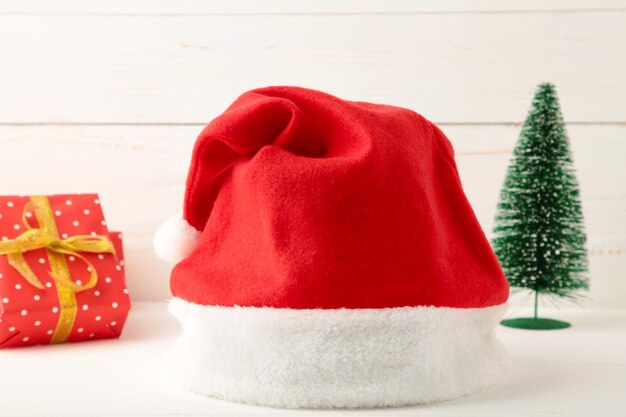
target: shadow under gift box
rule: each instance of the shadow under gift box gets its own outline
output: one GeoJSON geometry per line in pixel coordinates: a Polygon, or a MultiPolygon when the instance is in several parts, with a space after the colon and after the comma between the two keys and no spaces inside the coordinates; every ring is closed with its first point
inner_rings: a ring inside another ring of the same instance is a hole
{"type": "Polygon", "coordinates": [[[9,263],[9,255],[0,253],[0,347],[15,347],[40,344],[83,341],[119,337],[131,306],[125,283],[122,238],[121,233],[108,231],[97,194],[76,194],[72,195],[53,195],[45,197],[15,196],[0,196],[0,239],[5,242],[20,238],[28,229],[25,222],[33,229],[41,228],[40,216],[45,210],[36,211],[32,205],[33,198],[48,202],[49,222],[53,224],[60,241],[80,237],[87,241],[90,237],[111,241],[115,252],[94,252],[78,251],[74,254],[59,254],[45,247],[23,252],[23,259],[42,285],[41,290],[31,283],[9,263]],[[97,281],[92,288],[69,289],[51,275],[52,268],[51,259],[56,256],[64,264],[72,282],[81,287],[86,287],[92,278],[92,270],[97,274],[97,281]]]}

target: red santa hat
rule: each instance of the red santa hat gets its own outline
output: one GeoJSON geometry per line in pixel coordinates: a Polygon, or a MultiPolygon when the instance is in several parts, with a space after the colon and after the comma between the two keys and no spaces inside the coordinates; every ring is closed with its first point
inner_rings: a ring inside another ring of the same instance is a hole
{"type": "Polygon", "coordinates": [[[202,131],[196,143],[187,182],[183,216],[166,221],[155,237],[156,250],[163,258],[177,262],[171,276],[171,312],[181,321],[183,330],[173,354],[177,383],[194,392],[233,401],[290,408],[377,407],[427,403],[460,397],[491,387],[501,378],[504,352],[493,331],[504,312],[509,290],[507,282],[461,186],[450,142],[434,124],[412,111],[397,107],[342,100],[321,92],[295,87],[269,87],[246,92],[202,131]]]}

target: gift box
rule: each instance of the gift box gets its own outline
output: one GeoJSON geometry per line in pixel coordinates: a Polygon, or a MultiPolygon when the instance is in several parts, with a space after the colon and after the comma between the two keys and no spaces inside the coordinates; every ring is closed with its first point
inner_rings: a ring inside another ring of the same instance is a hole
{"type": "Polygon", "coordinates": [[[131,303],[125,284],[122,239],[121,233],[108,231],[98,196],[94,194],[27,196],[0,196],[0,347],[13,347],[31,345],[82,341],[120,337],[131,303]]]}

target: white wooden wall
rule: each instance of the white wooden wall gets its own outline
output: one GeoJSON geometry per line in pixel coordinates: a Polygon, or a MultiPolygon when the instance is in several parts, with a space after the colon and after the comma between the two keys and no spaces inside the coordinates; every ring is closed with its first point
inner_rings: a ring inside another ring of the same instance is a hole
{"type": "Polygon", "coordinates": [[[591,256],[591,306],[626,307],[626,9],[626,1],[461,1],[285,0],[175,1],[158,0],[110,1],[36,1],[0,0],[0,194],[99,192],[110,226],[125,231],[129,287],[135,300],[165,299],[168,295],[168,267],[152,256],[151,237],[161,220],[180,210],[185,177],[192,144],[201,128],[246,89],[284,83],[321,89],[347,99],[381,102],[410,107],[438,123],[454,143],[464,186],[485,230],[489,233],[507,163],[536,85],[545,80],[557,84],[580,178],[591,256]]]}

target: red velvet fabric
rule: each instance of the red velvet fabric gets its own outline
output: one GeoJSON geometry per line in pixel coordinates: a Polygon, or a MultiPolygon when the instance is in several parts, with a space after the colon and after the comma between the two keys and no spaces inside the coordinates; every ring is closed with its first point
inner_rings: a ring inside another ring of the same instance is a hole
{"type": "Polygon", "coordinates": [[[202,131],[195,146],[187,184],[184,218],[203,234],[196,249],[174,268],[171,279],[172,295],[202,305],[277,307],[284,308],[377,308],[407,306],[485,307],[506,302],[509,286],[463,191],[456,168],[451,144],[436,126],[411,110],[391,106],[345,101],[321,92],[293,87],[270,87],[246,92],[202,131]]]}

